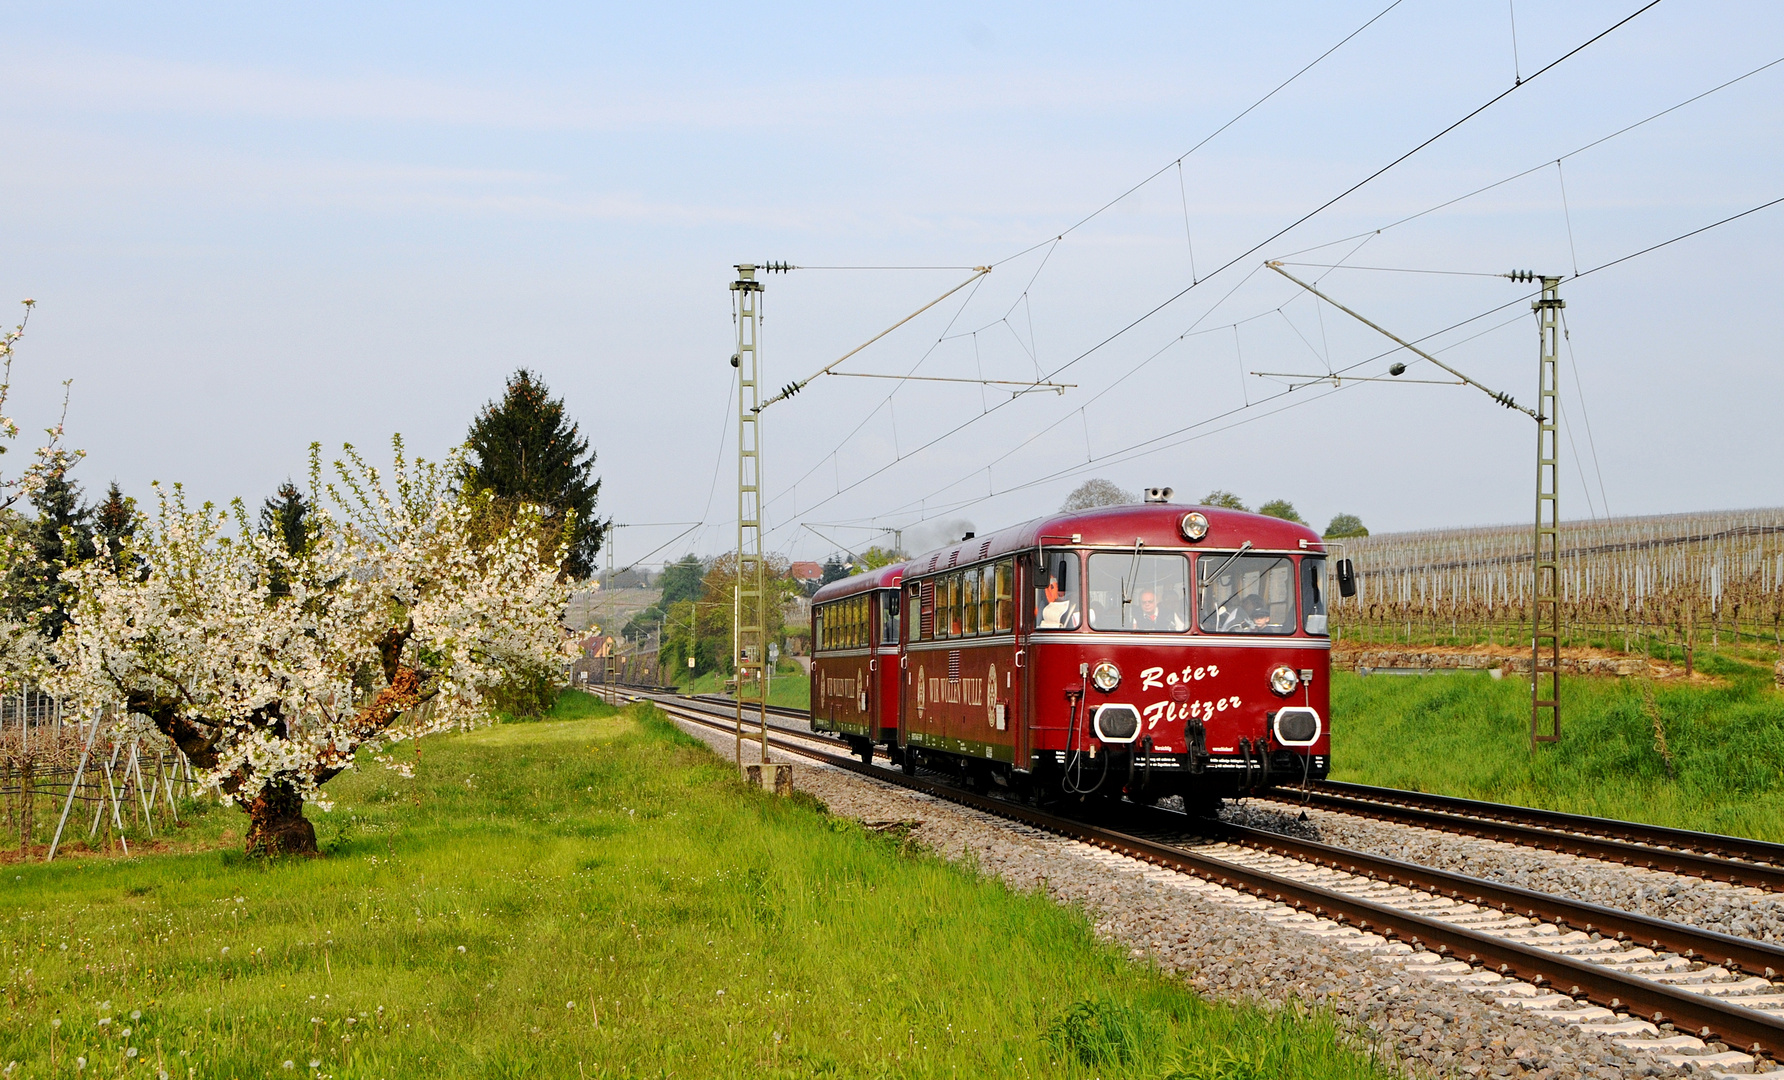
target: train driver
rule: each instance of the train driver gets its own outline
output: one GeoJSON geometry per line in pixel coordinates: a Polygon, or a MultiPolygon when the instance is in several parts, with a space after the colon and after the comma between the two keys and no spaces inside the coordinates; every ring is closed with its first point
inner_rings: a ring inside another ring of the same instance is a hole
{"type": "Polygon", "coordinates": [[[1145,589],[1140,592],[1138,611],[1134,618],[1134,628],[1143,631],[1183,631],[1186,627],[1183,617],[1175,614],[1167,616],[1161,612],[1156,592],[1151,589],[1145,589]]]}

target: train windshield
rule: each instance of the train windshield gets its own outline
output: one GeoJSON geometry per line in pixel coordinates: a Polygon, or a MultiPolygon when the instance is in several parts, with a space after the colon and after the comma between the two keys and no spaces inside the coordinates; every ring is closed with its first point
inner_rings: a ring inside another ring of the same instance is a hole
{"type": "Polygon", "coordinates": [[[1048,552],[1041,570],[1035,577],[1034,604],[1036,630],[1075,630],[1080,624],[1080,596],[1077,554],[1070,552],[1048,552]]]}
{"type": "Polygon", "coordinates": [[[1090,622],[1092,629],[1110,631],[1181,632],[1188,629],[1189,598],[1188,563],[1184,556],[1099,552],[1089,556],[1088,579],[1090,622]]]}
{"type": "Polygon", "coordinates": [[[1271,556],[1242,556],[1237,558],[1216,554],[1202,554],[1198,559],[1200,628],[1207,633],[1290,634],[1295,631],[1294,569],[1290,558],[1271,556]]]}

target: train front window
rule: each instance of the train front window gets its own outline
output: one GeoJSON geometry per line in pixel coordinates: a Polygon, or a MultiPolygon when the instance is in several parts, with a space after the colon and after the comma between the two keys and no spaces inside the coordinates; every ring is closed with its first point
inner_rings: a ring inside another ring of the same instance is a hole
{"type": "Polygon", "coordinates": [[[1188,629],[1189,601],[1188,561],[1179,555],[1098,552],[1089,556],[1088,582],[1091,629],[1108,631],[1181,632],[1188,629]]]}
{"type": "Polygon", "coordinates": [[[1200,629],[1206,633],[1291,634],[1295,631],[1294,569],[1290,558],[1270,556],[1244,556],[1236,557],[1206,552],[1198,557],[1200,629]]]}
{"type": "Polygon", "coordinates": [[[1040,573],[1036,575],[1034,605],[1036,630],[1075,630],[1080,624],[1080,593],[1077,555],[1069,552],[1051,552],[1046,556],[1040,573]]]}
{"type": "Polygon", "coordinates": [[[1302,557],[1302,610],[1306,633],[1314,635],[1324,635],[1328,633],[1328,617],[1325,604],[1325,558],[1302,557]]]}

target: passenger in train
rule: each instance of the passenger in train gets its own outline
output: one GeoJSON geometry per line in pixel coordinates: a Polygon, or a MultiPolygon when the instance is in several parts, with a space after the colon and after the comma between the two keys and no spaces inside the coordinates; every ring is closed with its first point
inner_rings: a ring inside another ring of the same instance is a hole
{"type": "Polygon", "coordinates": [[[1076,604],[1064,595],[1059,577],[1050,576],[1043,591],[1044,601],[1037,615],[1036,629],[1071,629],[1077,626],[1077,615],[1076,604]]]}

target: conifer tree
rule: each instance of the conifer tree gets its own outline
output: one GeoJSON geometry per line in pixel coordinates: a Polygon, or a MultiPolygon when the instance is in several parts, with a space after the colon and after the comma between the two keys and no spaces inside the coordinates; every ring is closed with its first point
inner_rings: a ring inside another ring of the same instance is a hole
{"type": "Polygon", "coordinates": [[[294,555],[299,554],[306,550],[314,534],[316,526],[310,515],[311,508],[300,489],[289,479],[279,487],[276,496],[265,499],[260,512],[261,533],[267,537],[280,540],[287,551],[294,555]]]}
{"type": "Polygon", "coordinates": [[[61,467],[45,472],[41,486],[30,497],[37,516],[29,527],[30,557],[15,565],[11,590],[16,617],[33,625],[47,640],[57,638],[68,621],[66,605],[72,587],[59,579],[62,571],[93,558],[96,552],[91,523],[93,508],[81,505],[81,491],[61,467]]]}
{"type": "Polygon", "coordinates": [[[135,533],[138,517],[134,499],[124,496],[117,482],[113,481],[108,490],[106,498],[95,512],[95,547],[103,546],[105,552],[112,560],[115,567],[122,571],[119,561],[123,546],[135,533]]]}
{"type": "Polygon", "coordinates": [[[575,422],[568,420],[562,398],[551,398],[549,389],[536,373],[521,368],[509,378],[503,399],[487,403],[471,426],[467,438],[470,453],[465,462],[464,486],[471,492],[491,491],[500,504],[530,503],[547,509],[546,525],[561,530],[567,515],[575,515],[562,572],[574,580],[591,574],[607,525],[594,514],[601,481],[592,475],[596,457],[575,422]]]}

